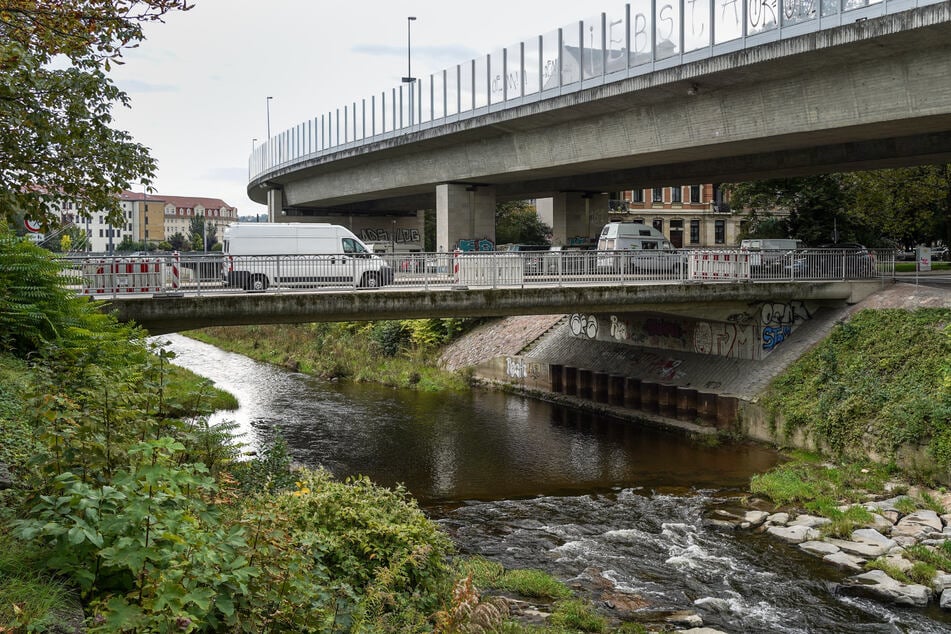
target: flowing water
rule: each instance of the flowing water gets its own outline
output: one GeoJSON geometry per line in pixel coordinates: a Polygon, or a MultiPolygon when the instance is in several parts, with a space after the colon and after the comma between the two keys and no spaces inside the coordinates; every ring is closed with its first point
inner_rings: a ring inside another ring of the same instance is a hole
{"type": "Polygon", "coordinates": [[[769,469],[777,460],[776,453],[756,445],[700,446],[672,433],[584,413],[514,395],[490,391],[429,394],[371,385],[329,382],[276,368],[176,335],[161,337],[177,355],[175,362],[209,378],[239,398],[239,411],[218,413],[212,421],[235,421],[250,449],[264,448],[278,433],[284,437],[295,460],[309,466],[323,466],[339,477],[363,473],[381,485],[404,484],[425,510],[451,534],[462,552],[482,554],[511,567],[543,569],[574,585],[597,602],[607,586],[613,596],[637,596],[647,603],[642,613],[694,609],[708,626],[731,632],[768,633],[951,632],[951,622],[939,612],[897,608],[837,594],[842,574],[794,548],[760,535],[724,532],[703,525],[703,510],[742,493],[752,474],[769,469]]]}

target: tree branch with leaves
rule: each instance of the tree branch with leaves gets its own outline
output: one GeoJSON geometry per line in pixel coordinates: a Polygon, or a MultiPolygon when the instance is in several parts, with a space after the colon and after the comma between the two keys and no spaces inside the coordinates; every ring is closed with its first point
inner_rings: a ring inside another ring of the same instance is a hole
{"type": "Polygon", "coordinates": [[[147,148],[135,142],[127,132],[111,128],[113,105],[130,106],[129,96],[117,88],[108,75],[113,64],[120,64],[123,52],[144,40],[143,25],[161,20],[169,13],[192,8],[185,0],[0,0],[0,208],[8,221],[18,212],[50,229],[57,224],[56,204],[65,199],[75,203],[81,218],[101,212],[117,225],[123,222],[117,193],[137,182],[150,187],[157,167],[147,148]]]}

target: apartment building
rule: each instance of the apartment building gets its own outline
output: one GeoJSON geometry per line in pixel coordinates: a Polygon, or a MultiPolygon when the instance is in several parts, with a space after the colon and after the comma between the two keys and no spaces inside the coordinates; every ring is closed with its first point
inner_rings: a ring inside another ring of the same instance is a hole
{"type": "Polygon", "coordinates": [[[196,217],[202,217],[211,225],[215,227],[219,236],[225,227],[238,221],[238,209],[229,205],[219,198],[148,194],[125,191],[120,196],[124,211],[128,208],[134,221],[133,228],[134,239],[138,241],[160,242],[169,239],[177,233],[187,237],[189,233],[192,220],[196,217]]]}
{"type": "Polygon", "coordinates": [[[633,221],[651,225],[664,233],[675,248],[727,248],[737,246],[744,216],[732,213],[723,193],[718,186],[711,184],[700,184],[627,190],[619,193],[619,198],[612,202],[609,216],[612,221],[633,221]]]}

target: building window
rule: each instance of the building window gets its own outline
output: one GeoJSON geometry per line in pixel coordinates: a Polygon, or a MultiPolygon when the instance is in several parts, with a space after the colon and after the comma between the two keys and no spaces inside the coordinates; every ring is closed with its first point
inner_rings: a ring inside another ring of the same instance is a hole
{"type": "Polygon", "coordinates": [[[690,188],[690,202],[695,203],[701,203],[701,189],[699,185],[691,185],[690,188]]]}
{"type": "Polygon", "coordinates": [[[642,218],[636,218],[632,220],[635,223],[644,224],[644,219],[642,218]]]}
{"type": "Polygon", "coordinates": [[[100,238],[104,237],[103,231],[104,230],[100,228],[99,231],[99,236],[100,238]]]}
{"type": "Polygon", "coordinates": [[[654,187],[652,191],[652,203],[663,203],[663,187],[654,187]]]}
{"type": "Polygon", "coordinates": [[[715,220],[715,244],[725,244],[725,220],[715,220]]]}
{"type": "Polygon", "coordinates": [[[679,187],[671,187],[671,203],[682,203],[682,188],[678,186],[679,187]]]}
{"type": "Polygon", "coordinates": [[[690,221],[690,237],[689,239],[691,244],[700,244],[700,220],[695,219],[690,221]]]}
{"type": "Polygon", "coordinates": [[[643,203],[644,199],[643,190],[641,189],[636,189],[632,191],[632,196],[631,201],[638,203],[643,203]]]}
{"type": "Polygon", "coordinates": [[[664,229],[664,220],[661,218],[655,218],[652,222],[653,227],[662,233],[664,229]]]}

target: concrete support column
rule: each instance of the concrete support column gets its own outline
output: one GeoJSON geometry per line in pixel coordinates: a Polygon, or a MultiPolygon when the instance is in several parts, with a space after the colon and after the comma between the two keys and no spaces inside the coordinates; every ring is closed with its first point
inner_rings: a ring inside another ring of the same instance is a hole
{"type": "Polygon", "coordinates": [[[494,187],[459,184],[441,184],[436,187],[436,247],[438,251],[451,251],[459,247],[461,242],[471,242],[477,250],[479,241],[485,239],[495,243],[495,210],[496,200],[494,187]]]}
{"type": "Polygon", "coordinates": [[[267,191],[267,198],[268,220],[270,222],[280,221],[283,214],[283,190],[276,188],[272,188],[267,191]]]}
{"type": "Polygon", "coordinates": [[[550,198],[541,198],[536,200],[536,208],[541,221],[552,227],[552,244],[559,245],[586,244],[590,238],[596,238],[600,233],[601,229],[608,221],[609,195],[600,193],[594,194],[579,192],[557,192],[550,198]]]}

